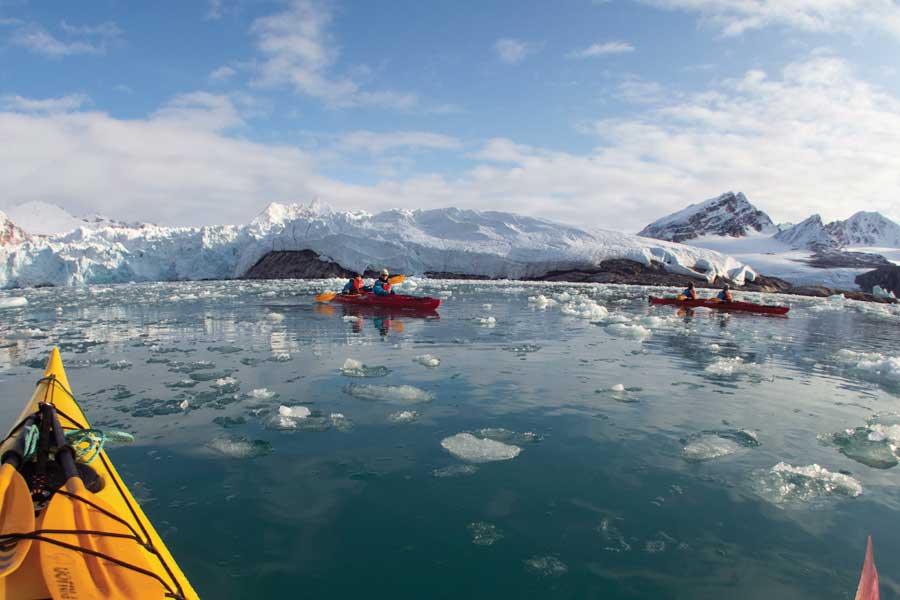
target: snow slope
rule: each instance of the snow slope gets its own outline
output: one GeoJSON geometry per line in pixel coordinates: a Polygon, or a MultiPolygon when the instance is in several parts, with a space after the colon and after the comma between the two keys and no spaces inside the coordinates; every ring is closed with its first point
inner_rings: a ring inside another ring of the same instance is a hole
{"type": "Polygon", "coordinates": [[[737,260],[709,250],[602,230],[587,230],[509,213],[469,211],[452,208],[414,211],[392,210],[376,214],[361,212],[338,212],[317,203],[309,206],[272,204],[251,223],[243,226],[187,227],[129,226],[101,221],[61,235],[28,238],[17,245],[0,248],[0,287],[170,280],[219,279],[241,276],[269,251],[308,249],[351,270],[387,267],[393,271],[419,275],[434,272],[513,278],[539,276],[551,270],[591,267],[608,258],[625,258],[648,264],[652,261],[665,263],[667,270],[711,281],[717,276],[728,277],[740,283],[756,274],[737,260]]]}
{"type": "Polygon", "coordinates": [[[32,201],[7,208],[6,213],[15,223],[30,234],[39,235],[50,235],[68,232],[86,224],[83,220],[73,216],[63,209],[53,204],[37,201],[32,201]]]}

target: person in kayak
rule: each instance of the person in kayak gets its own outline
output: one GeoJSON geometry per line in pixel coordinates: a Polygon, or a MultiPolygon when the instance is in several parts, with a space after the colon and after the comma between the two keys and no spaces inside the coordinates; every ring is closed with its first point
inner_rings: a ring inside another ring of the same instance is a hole
{"type": "Polygon", "coordinates": [[[678,297],[679,300],[697,300],[697,293],[693,282],[689,282],[688,286],[678,297]]]}
{"type": "Polygon", "coordinates": [[[375,281],[373,288],[374,293],[379,296],[384,296],[393,295],[392,285],[389,280],[389,270],[384,269],[379,279],[375,281]]]}
{"type": "Polygon", "coordinates": [[[720,292],[717,296],[716,299],[721,302],[729,302],[733,301],[733,297],[731,293],[729,284],[725,284],[720,292]]]}
{"type": "Polygon", "coordinates": [[[342,291],[343,294],[354,295],[360,294],[364,288],[362,275],[358,273],[345,284],[345,285],[342,291]]]}

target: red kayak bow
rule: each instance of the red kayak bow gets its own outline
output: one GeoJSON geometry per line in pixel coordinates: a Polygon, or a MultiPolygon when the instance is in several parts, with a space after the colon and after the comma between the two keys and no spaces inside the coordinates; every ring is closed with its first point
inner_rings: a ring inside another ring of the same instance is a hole
{"type": "Polygon", "coordinates": [[[367,293],[363,294],[338,294],[330,301],[334,302],[357,306],[388,307],[406,310],[427,311],[432,311],[438,308],[441,302],[441,299],[426,297],[419,297],[397,294],[382,296],[377,295],[373,293],[367,293]]]}

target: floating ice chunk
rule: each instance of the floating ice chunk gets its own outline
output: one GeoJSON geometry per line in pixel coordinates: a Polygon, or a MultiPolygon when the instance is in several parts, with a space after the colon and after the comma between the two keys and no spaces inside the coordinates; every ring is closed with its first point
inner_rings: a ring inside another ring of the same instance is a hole
{"type": "Polygon", "coordinates": [[[640,319],[640,323],[645,326],[650,327],[660,327],[664,325],[666,321],[662,318],[657,316],[645,316],[640,319]]]}
{"type": "Polygon", "coordinates": [[[666,542],[663,540],[649,540],[645,542],[644,551],[648,553],[658,553],[666,551],[666,542]]]}
{"type": "Polygon", "coordinates": [[[892,428],[887,428],[877,423],[870,426],[853,428],[837,433],[820,436],[819,439],[825,443],[836,446],[841,453],[855,461],[870,467],[882,469],[892,468],[898,464],[896,438],[892,439],[898,432],[892,428]]]}
{"type": "Polygon", "coordinates": [[[622,393],[626,391],[625,387],[623,384],[619,383],[614,385],[609,389],[613,392],[615,392],[622,393]]]}
{"type": "Polygon", "coordinates": [[[478,471],[478,467],[475,465],[468,464],[466,465],[452,465],[445,467],[435,469],[432,471],[432,475],[437,478],[448,478],[472,475],[478,471]]]}
{"type": "Polygon", "coordinates": [[[266,388],[256,388],[247,393],[249,397],[258,400],[267,400],[273,398],[276,394],[266,388]]]}
{"type": "Polygon", "coordinates": [[[638,324],[633,325],[622,323],[614,323],[605,328],[606,331],[618,337],[624,337],[638,340],[642,340],[652,335],[652,331],[638,324]]]}
{"type": "Polygon", "coordinates": [[[179,405],[179,406],[182,410],[187,411],[189,407],[189,401],[188,399],[184,399],[179,405]]]}
{"type": "Polygon", "coordinates": [[[689,461],[704,461],[731,455],[749,448],[756,447],[760,445],[757,435],[751,431],[731,429],[732,430],[706,431],[693,435],[682,441],[684,445],[682,453],[684,458],[689,461]]]}
{"type": "Polygon", "coordinates": [[[275,312],[270,312],[266,315],[268,320],[274,322],[280,322],[286,318],[283,314],[275,312]]]}
{"type": "Polygon", "coordinates": [[[713,363],[707,366],[704,371],[709,374],[722,377],[738,374],[757,373],[762,365],[755,363],[746,363],[742,357],[723,357],[718,359],[713,363]]]}
{"type": "Polygon", "coordinates": [[[276,362],[286,362],[290,361],[292,357],[289,353],[275,353],[269,360],[276,362]]]}
{"type": "Polygon", "coordinates": [[[386,401],[393,401],[403,403],[420,403],[429,402],[433,399],[433,395],[428,391],[409,385],[383,385],[361,384],[351,384],[345,388],[346,393],[354,397],[367,400],[386,401]]]}
{"type": "Polygon", "coordinates": [[[604,550],[618,553],[631,551],[631,546],[616,526],[612,523],[610,518],[604,517],[597,529],[598,532],[609,545],[605,546],[604,550]]]}
{"type": "Polygon", "coordinates": [[[712,353],[716,353],[720,352],[721,348],[720,344],[713,343],[708,346],[708,350],[712,353]]]}
{"type": "Polygon", "coordinates": [[[210,346],[206,349],[211,352],[217,352],[223,354],[231,354],[241,352],[242,348],[238,346],[232,345],[219,345],[217,346],[210,346]]]}
{"type": "Polygon", "coordinates": [[[5,309],[23,307],[28,305],[28,300],[24,297],[8,297],[4,298],[0,298],[0,309],[5,309]]]}
{"type": "Polygon", "coordinates": [[[520,447],[499,442],[491,439],[479,438],[469,433],[462,433],[442,439],[441,446],[458,458],[475,463],[508,460],[515,458],[521,451],[520,447]]]}
{"type": "Polygon", "coordinates": [[[535,556],[524,561],[527,569],[532,572],[541,576],[548,577],[556,577],[561,576],[567,573],[568,569],[567,565],[554,556],[535,556]]]}
{"type": "Polygon", "coordinates": [[[545,309],[552,306],[556,306],[558,302],[552,298],[548,298],[543,295],[534,296],[528,297],[528,303],[536,307],[536,308],[545,309]]]}
{"type": "Polygon", "coordinates": [[[234,387],[238,384],[238,380],[230,376],[226,376],[215,380],[212,385],[213,387],[221,389],[234,387]]]}
{"type": "Polygon", "coordinates": [[[452,296],[453,292],[450,290],[443,290],[439,292],[438,291],[438,296],[442,298],[448,298],[452,296]]]}
{"type": "Polygon", "coordinates": [[[213,439],[208,445],[209,448],[231,458],[236,458],[243,459],[260,457],[270,454],[272,451],[271,444],[263,440],[250,440],[241,436],[223,436],[213,439]]]}
{"type": "Polygon", "coordinates": [[[352,315],[346,315],[341,318],[345,322],[351,322],[355,323],[361,321],[360,317],[352,315]]]}
{"type": "Polygon", "coordinates": [[[560,310],[564,315],[595,321],[602,320],[609,316],[609,310],[598,304],[592,298],[583,298],[578,302],[574,302],[563,305],[560,310]]]}
{"type": "Polygon", "coordinates": [[[387,376],[391,370],[384,366],[368,366],[359,361],[349,358],[347,358],[340,370],[343,375],[349,377],[371,378],[387,376]]]}
{"type": "Polygon", "coordinates": [[[875,352],[856,352],[846,349],[841,349],[836,355],[837,361],[848,365],[867,379],[879,383],[891,385],[900,385],[900,356],[890,356],[875,352]]]}
{"type": "Polygon", "coordinates": [[[488,303],[484,303],[483,305],[482,303],[482,309],[487,310],[492,310],[492,304],[488,303]]]}
{"type": "Polygon", "coordinates": [[[420,355],[413,358],[413,361],[427,367],[436,367],[440,365],[441,359],[437,357],[430,354],[423,354],[425,355],[420,355]]]}
{"type": "Polygon", "coordinates": [[[495,327],[496,323],[496,319],[492,316],[484,317],[476,319],[482,325],[480,326],[491,328],[495,327]]]}
{"type": "Polygon", "coordinates": [[[768,471],[757,471],[754,475],[754,487],[761,496],[777,505],[800,503],[818,503],[832,496],[857,497],[862,493],[862,486],[857,479],[841,473],[834,473],[816,464],[797,467],[780,461],[768,471]]]}
{"type": "Polygon", "coordinates": [[[419,415],[417,411],[407,410],[403,411],[399,411],[392,413],[388,416],[388,421],[395,423],[410,423],[416,421],[419,415]]]}
{"type": "Polygon", "coordinates": [[[493,524],[485,522],[474,522],[467,525],[472,537],[472,543],[479,546],[491,546],[503,538],[502,532],[493,524]]]}
{"type": "Polygon", "coordinates": [[[125,370],[129,369],[133,366],[131,362],[126,360],[120,360],[110,363],[109,363],[108,367],[113,370],[125,370]]]}
{"type": "Polygon", "coordinates": [[[311,415],[310,409],[304,406],[290,406],[280,405],[278,411],[273,421],[273,425],[277,428],[282,429],[297,429],[299,421],[306,419],[311,415]]]}
{"type": "Polygon", "coordinates": [[[502,428],[483,428],[475,431],[478,436],[500,442],[512,444],[526,444],[535,443],[541,441],[542,437],[534,432],[525,432],[521,433],[502,428]]]}
{"type": "Polygon", "coordinates": [[[351,430],[353,426],[353,422],[342,413],[331,413],[329,417],[332,426],[339,431],[347,431],[351,430]]]}

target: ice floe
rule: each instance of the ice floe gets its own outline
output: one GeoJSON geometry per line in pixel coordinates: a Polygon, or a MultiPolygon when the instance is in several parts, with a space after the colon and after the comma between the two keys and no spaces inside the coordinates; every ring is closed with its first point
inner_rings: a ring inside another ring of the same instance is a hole
{"type": "Polygon", "coordinates": [[[252,390],[247,393],[248,397],[257,400],[267,400],[273,398],[276,394],[266,388],[257,388],[252,390]]]}
{"type": "Polygon", "coordinates": [[[641,340],[648,338],[652,335],[652,331],[638,324],[614,323],[605,327],[605,331],[615,336],[641,340]]]}
{"type": "Polygon", "coordinates": [[[555,300],[542,295],[532,296],[528,297],[528,304],[540,309],[545,309],[549,307],[555,306],[559,303],[555,300]]]}
{"type": "Polygon", "coordinates": [[[292,406],[280,405],[277,414],[274,416],[272,424],[279,429],[296,429],[300,421],[307,419],[312,414],[309,408],[301,405],[297,406],[292,406]]]}
{"type": "Polygon", "coordinates": [[[369,378],[374,378],[386,376],[392,371],[384,366],[368,366],[355,359],[347,358],[340,370],[341,374],[348,377],[369,378]]]}
{"type": "Polygon", "coordinates": [[[749,448],[758,447],[760,444],[755,433],[745,430],[722,430],[720,431],[706,431],[690,436],[682,441],[683,445],[682,455],[686,460],[698,462],[719,458],[737,453],[749,448]]]}
{"type": "Polygon", "coordinates": [[[526,568],[530,571],[538,575],[546,577],[558,577],[567,573],[568,569],[567,565],[557,558],[553,556],[534,556],[524,561],[526,568]]]}
{"type": "Polygon", "coordinates": [[[863,491],[861,483],[851,476],[832,472],[817,464],[805,466],[794,466],[784,462],[780,462],[769,470],[759,470],[754,473],[753,485],[759,495],[777,505],[786,505],[798,503],[816,504],[832,497],[858,497],[863,491]]]}
{"type": "Polygon", "coordinates": [[[458,458],[475,463],[509,460],[518,456],[522,449],[517,446],[508,444],[487,438],[480,438],[468,433],[460,433],[443,439],[441,443],[442,447],[458,458]]]}
{"type": "Polygon", "coordinates": [[[757,363],[747,362],[741,357],[722,357],[705,367],[704,371],[708,374],[719,377],[726,377],[738,374],[751,374],[760,372],[761,365],[757,363]]]}
{"type": "Polygon", "coordinates": [[[420,403],[429,402],[433,399],[433,395],[429,392],[420,388],[409,385],[384,385],[362,384],[351,384],[345,388],[345,392],[351,396],[358,398],[367,400],[386,401],[391,401],[403,403],[420,403]]]}
{"type": "Polygon", "coordinates": [[[471,523],[467,526],[472,537],[472,544],[480,546],[490,546],[501,540],[504,536],[495,524],[480,521],[471,523]]]}
{"type": "Polygon", "coordinates": [[[419,355],[413,358],[413,361],[427,367],[436,367],[440,365],[441,359],[437,357],[430,354],[422,354],[424,355],[419,355]]]}
{"type": "Polygon", "coordinates": [[[835,446],[841,453],[855,461],[870,467],[882,469],[892,468],[898,464],[898,445],[900,445],[900,425],[895,417],[875,416],[869,420],[866,426],[850,428],[840,432],[820,435],[819,439],[822,443],[835,446]]]}
{"type": "Polygon", "coordinates": [[[865,379],[878,383],[894,386],[900,386],[900,356],[893,356],[875,352],[858,352],[846,349],[842,349],[836,353],[835,357],[838,363],[849,366],[855,372],[865,379]]]}
{"type": "Polygon", "coordinates": [[[24,297],[6,297],[4,298],[0,298],[0,309],[4,309],[15,308],[23,307],[28,305],[28,300],[24,297]]]}
{"type": "Polygon", "coordinates": [[[416,421],[418,417],[418,412],[411,410],[404,410],[395,412],[388,415],[388,421],[395,423],[410,423],[416,421]]]}
{"type": "Polygon", "coordinates": [[[261,457],[272,453],[271,443],[263,440],[251,440],[242,436],[222,436],[213,439],[209,442],[208,447],[217,452],[231,458],[237,458],[241,459],[261,457]]]}

